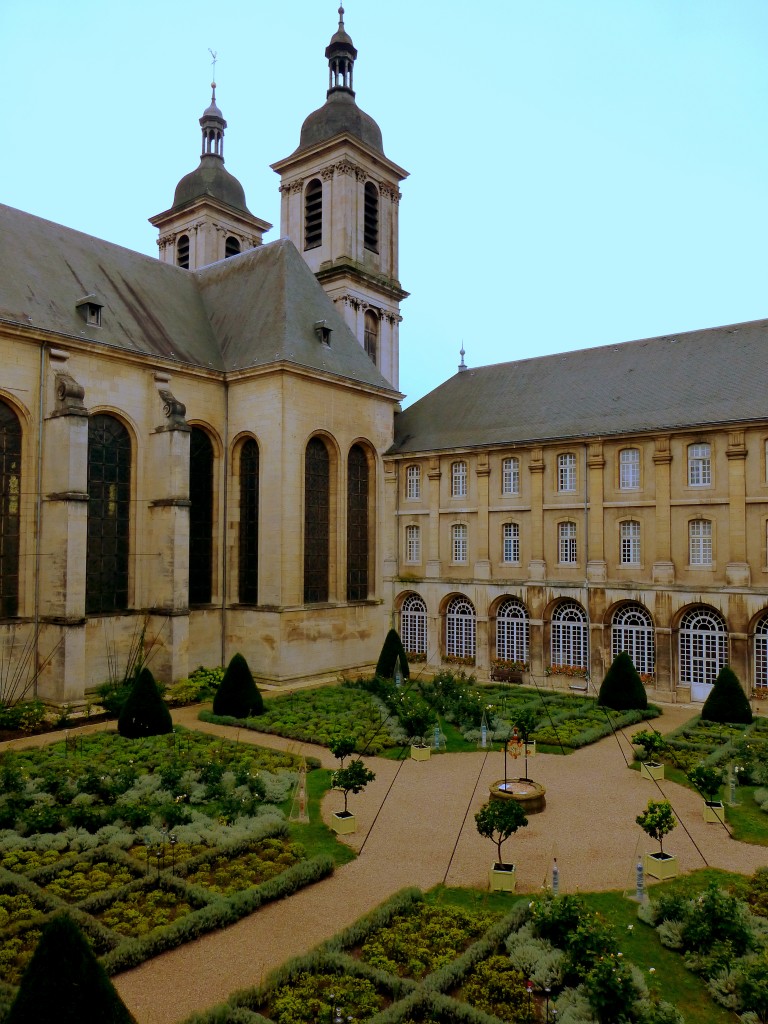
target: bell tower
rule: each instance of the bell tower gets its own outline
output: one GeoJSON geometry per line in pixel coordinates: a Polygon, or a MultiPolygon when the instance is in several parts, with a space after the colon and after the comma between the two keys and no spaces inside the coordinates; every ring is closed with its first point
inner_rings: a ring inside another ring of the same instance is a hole
{"type": "Polygon", "coordinates": [[[400,303],[408,294],[398,280],[400,183],[408,173],[384,155],[381,130],[374,120],[357,106],[352,82],[357,51],[344,26],[344,8],[339,8],[339,26],[325,51],[330,73],[326,103],[307,117],[302,126],[299,147],[288,157],[271,165],[280,178],[281,208],[281,235],[293,241],[382,375],[397,389],[399,385],[399,343],[400,303]]]}

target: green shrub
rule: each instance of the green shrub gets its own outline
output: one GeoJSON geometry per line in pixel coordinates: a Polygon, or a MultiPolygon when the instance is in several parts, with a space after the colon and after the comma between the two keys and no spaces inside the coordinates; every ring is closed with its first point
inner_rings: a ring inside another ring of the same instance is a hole
{"type": "Polygon", "coordinates": [[[118,731],[122,737],[135,738],[165,734],[173,732],[173,725],[170,713],[162,698],[160,691],[150,670],[145,667],[140,672],[118,718],[118,731]]]}
{"type": "Polygon", "coordinates": [[[740,723],[751,724],[753,715],[749,701],[737,677],[730,667],[726,665],[720,671],[701,711],[701,720],[706,721],[728,723],[740,723]]]}
{"type": "Polygon", "coordinates": [[[619,711],[646,708],[648,704],[646,690],[628,653],[622,650],[616,657],[604,677],[598,696],[598,704],[619,711]]]}
{"type": "Polygon", "coordinates": [[[521,805],[511,798],[506,800],[491,800],[482,807],[480,811],[475,814],[476,827],[478,832],[482,837],[487,838],[496,843],[498,854],[498,863],[503,864],[501,848],[503,843],[520,828],[528,825],[528,820],[521,805]]]}
{"type": "Polygon", "coordinates": [[[245,658],[237,652],[230,661],[213,702],[213,714],[218,715],[229,715],[241,719],[258,716],[264,712],[264,703],[245,658]]]}
{"type": "Polygon", "coordinates": [[[410,671],[406,654],[398,632],[394,629],[390,629],[386,636],[375,670],[376,676],[391,680],[394,676],[396,663],[399,657],[401,670],[404,679],[409,679],[410,671]]]}

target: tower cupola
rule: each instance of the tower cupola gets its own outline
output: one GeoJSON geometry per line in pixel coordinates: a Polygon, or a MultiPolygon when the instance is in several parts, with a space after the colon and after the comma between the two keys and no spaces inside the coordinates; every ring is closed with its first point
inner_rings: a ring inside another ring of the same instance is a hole
{"type": "Polygon", "coordinates": [[[345,9],[341,5],[338,10],[339,18],[339,26],[325,51],[325,55],[329,62],[329,79],[328,98],[335,90],[344,90],[350,93],[354,98],[353,79],[353,70],[357,52],[350,37],[345,29],[343,19],[345,9]]]}

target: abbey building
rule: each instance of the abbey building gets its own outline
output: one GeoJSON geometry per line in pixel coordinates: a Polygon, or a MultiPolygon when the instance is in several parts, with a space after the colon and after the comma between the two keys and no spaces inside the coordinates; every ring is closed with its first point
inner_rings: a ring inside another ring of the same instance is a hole
{"type": "Polygon", "coordinates": [[[122,667],[142,632],[156,676],[168,682],[242,651],[259,680],[279,684],[371,669],[390,623],[399,628],[407,650],[430,671],[446,663],[470,666],[482,679],[520,671],[527,680],[563,686],[598,682],[616,652],[628,650],[656,700],[703,700],[722,664],[730,663],[748,688],[768,691],[768,415],[765,410],[767,321],[478,368],[467,367],[402,413],[398,386],[400,304],[407,296],[398,275],[400,185],[407,172],[385,155],[380,128],[357,104],[352,76],[357,53],[340,14],[327,51],[327,101],[303,122],[296,151],[272,165],[281,182],[280,240],[264,242],[271,225],[248,210],[243,187],[224,165],[225,121],[214,94],[201,119],[200,165],[178,183],[171,208],[150,218],[158,230],[159,260],[4,207],[0,213],[0,679],[31,680],[41,699],[76,702],[122,667]]]}

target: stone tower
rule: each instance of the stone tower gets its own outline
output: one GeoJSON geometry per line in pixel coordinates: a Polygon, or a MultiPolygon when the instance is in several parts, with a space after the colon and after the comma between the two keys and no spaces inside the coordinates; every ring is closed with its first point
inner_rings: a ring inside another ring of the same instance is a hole
{"type": "Polygon", "coordinates": [[[251,214],[246,205],[244,191],[239,181],[225,169],[223,153],[224,132],[227,123],[216,103],[216,83],[212,82],[212,101],[199,120],[202,130],[202,152],[198,168],[182,178],[176,187],[173,204],[170,209],[151,218],[149,222],[159,230],[159,259],[187,269],[195,270],[262,244],[262,235],[273,225],[251,214]]]}
{"type": "Polygon", "coordinates": [[[329,84],[326,103],[307,117],[302,126],[299,146],[290,156],[271,165],[281,179],[281,235],[293,241],[382,375],[397,389],[399,385],[399,302],[407,296],[398,279],[399,239],[399,184],[408,173],[384,155],[381,130],[374,120],[356,105],[352,71],[358,53],[344,27],[344,8],[339,7],[339,26],[325,51],[329,66],[329,84]]]}

